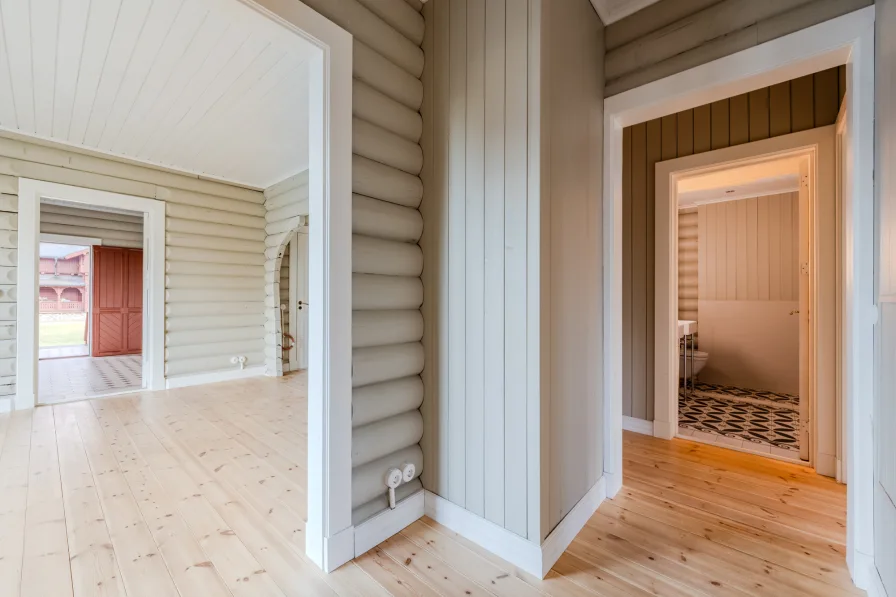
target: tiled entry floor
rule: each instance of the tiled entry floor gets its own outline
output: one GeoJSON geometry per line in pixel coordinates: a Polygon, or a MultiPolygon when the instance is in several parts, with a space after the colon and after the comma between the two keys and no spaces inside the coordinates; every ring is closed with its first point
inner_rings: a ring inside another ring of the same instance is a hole
{"type": "Polygon", "coordinates": [[[86,357],[47,359],[39,361],[39,402],[43,404],[65,402],[123,392],[132,389],[136,391],[141,389],[142,381],[142,355],[128,355],[107,357],[86,357]]]}
{"type": "Polygon", "coordinates": [[[679,435],[706,442],[739,449],[750,452],[764,454],[799,462],[799,397],[791,395],[696,382],[696,388],[685,398],[683,388],[679,394],[679,435]]]}

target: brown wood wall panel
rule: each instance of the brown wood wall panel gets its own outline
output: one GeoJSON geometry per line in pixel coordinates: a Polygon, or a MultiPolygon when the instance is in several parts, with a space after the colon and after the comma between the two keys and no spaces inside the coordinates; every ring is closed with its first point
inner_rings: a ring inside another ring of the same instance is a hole
{"type": "MultiPolygon", "coordinates": [[[[822,126],[834,124],[845,89],[845,67],[836,67],[818,73],[629,127],[623,131],[623,392],[624,415],[651,420],[653,416],[654,261],[654,232],[655,166],[657,162],[822,126]]],[[[733,271],[746,246],[763,245],[766,235],[771,235],[764,247],[776,242],[777,250],[768,249],[770,254],[789,254],[794,248],[780,246],[780,220],[794,217],[760,200],[754,208],[749,207],[744,219],[738,220],[735,213],[721,218],[708,213],[701,224],[725,232],[726,242],[706,251],[707,268],[715,272],[733,271]]],[[[739,286],[735,277],[716,275],[710,277],[715,289],[707,289],[708,293],[723,296],[743,295],[773,300],[789,292],[789,273],[781,271],[779,262],[776,271],[765,277],[757,265],[743,270],[739,286]]],[[[759,248],[758,263],[767,262],[766,248],[759,248]]]]}

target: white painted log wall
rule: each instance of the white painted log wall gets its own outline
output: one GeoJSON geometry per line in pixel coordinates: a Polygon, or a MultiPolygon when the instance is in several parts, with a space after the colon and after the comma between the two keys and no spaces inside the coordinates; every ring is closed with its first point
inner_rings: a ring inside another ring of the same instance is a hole
{"type": "Polygon", "coordinates": [[[40,212],[40,232],[55,234],[99,238],[104,246],[139,248],[143,246],[143,217],[49,204],[42,204],[40,212]]]}
{"type": "MultiPolygon", "coordinates": [[[[264,228],[263,195],[257,191],[72,151],[0,136],[0,210],[15,209],[19,176],[164,201],[166,206],[166,287],[165,291],[166,327],[166,377],[200,374],[236,369],[229,359],[239,353],[248,357],[247,366],[261,366],[264,362],[264,228]]],[[[63,223],[41,223],[41,231],[105,238],[116,233],[135,234],[131,231],[112,231],[92,221],[93,226],[70,226],[63,223]]],[[[5,338],[11,341],[15,338],[14,325],[4,326],[4,322],[14,320],[15,303],[0,303],[0,352],[5,338]],[[9,310],[12,318],[5,319],[9,310]]],[[[15,268],[0,265],[0,301],[14,292],[15,268]]],[[[72,214],[59,206],[47,205],[47,213],[72,214]]],[[[6,362],[0,354],[0,387],[3,383],[6,362]]],[[[91,213],[95,220],[108,219],[112,214],[91,213]]],[[[13,239],[0,230],[0,244],[13,239]]],[[[0,212],[0,229],[8,223],[0,212]]]]}
{"type": "Polygon", "coordinates": [[[354,35],[353,138],[353,342],[353,404],[358,403],[353,436],[353,451],[379,458],[375,462],[356,461],[353,476],[353,520],[358,523],[387,507],[383,479],[388,467],[401,465],[408,458],[400,456],[410,450],[419,475],[424,467],[419,446],[423,422],[418,410],[424,394],[419,375],[423,368],[423,323],[421,314],[423,254],[417,243],[423,231],[423,220],[418,209],[423,196],[423,184],[418,176],[423,166],[423,152],[419,144],[423,126],[419,111],[424,95],[420,77],[424,67],[423,41],[425,26],[419,0],[306,0],[307,4],[354,35]]]}
{"type": "Polygon", "coordinates": [[[18,189],[17,179],[0,174],[0,400],[7,398],[12,399],[16,390],[15,364],[16,336],[16,265],[18,241],[17,231],[18,189]]]}

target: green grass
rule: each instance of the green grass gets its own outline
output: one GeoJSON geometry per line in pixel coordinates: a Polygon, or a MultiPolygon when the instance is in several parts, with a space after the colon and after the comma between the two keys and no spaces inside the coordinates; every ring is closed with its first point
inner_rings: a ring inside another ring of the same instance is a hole
{"type": "Polygon", "coordinates": [[[85,322],[81,320],[79,321],[60,321],[40,322],[39,327],[39,347],[72,346],[84,344],[84,336],[85,322]]]}

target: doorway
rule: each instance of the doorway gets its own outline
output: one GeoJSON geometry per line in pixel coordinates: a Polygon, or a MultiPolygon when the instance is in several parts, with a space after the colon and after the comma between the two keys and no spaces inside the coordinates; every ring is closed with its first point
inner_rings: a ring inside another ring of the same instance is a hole
{"type": "Polygon", "coordinates": [[[33,404],[54,404],[157,388],[163,386],[164,248],[164,204],[153,200],[46,182],[21,179],[19,199],[19,238],[34,238],[34,243],[22,243],[19,249],[19,295],[17,361],[18,384],[17,401],[31,400],[33,404]]]}
{"type": "MultiPolygon", "coordinates": [[[[827,375],[818,376],[815,323],[823,330],[835,325],[832,305],[836,305],[836,290],[826,273],[833,268],[829,255],[815,250],[816,227],[821,226],[825,238],[835,232],[834,188],[817,194],[816,154],[766,154],[733,163],[715,163],[711,152],[696,160],[711,165],[673,174],[671,215],[677,215],[677,231],[672,237],[678,248],[673,296],[656,296],[658,308],[677,298],[677,321],[672,321],[679,342],[677,376],[677,436],[796,463],[813,464],[817,420],[815,391],[821,381],[823,421],[837,421],[838,414],[827,375]],[[820,303],[824,309],[810,318],[820,303]],[[824,265],[826,271],[819,277],[819,266],[824,265]]],[[[824,426],[823,450],[836,452],[835,430],[824,426]]],[[[830,130],[818,130],[812,135],[827,138],[822,158],[829,161],[830,130]]],[[[823,349],[822,356],[830,370],[836,365],[823,349]]],[[[829,467],[823,472],[833,477],[837,468],[829,467]]],[[[665,172],[679,166],[668,164],[659,169],[665,172]]],[[[657,359],[666,358],[663,349],[657,351],[657,359]]],[[[666,412],[657,395],[659,413],[666,412]]]]}

